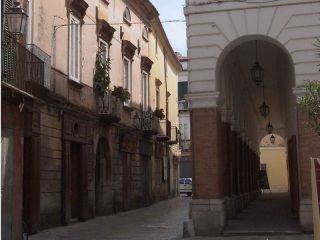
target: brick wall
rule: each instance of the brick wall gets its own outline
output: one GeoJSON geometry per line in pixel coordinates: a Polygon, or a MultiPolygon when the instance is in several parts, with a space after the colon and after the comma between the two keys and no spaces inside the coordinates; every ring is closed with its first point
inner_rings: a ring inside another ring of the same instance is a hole
{"type": "Polygon", "coordinates": [[[310,157],[320,157],[320,138],[311,127],[309,127],[307,123],[308,117],[305,111],[298,106],[297,105],[298,112],[297,110],[298,118],[298,156],[300,167],[300,176],[301,184],[302,198],[311,198],[311,186],[310,181],[311,177],[310,168],[310,157]]]}
{"type": "Polygon", "coordinates": [[[209,199],[219,198],[223,196],[223,184],[221,184],[223,170],[223,166],[220,160],[221,152],[220,153],[221,135],[220,131],[221,127],[221,119],[219,110],[209,108],[211,109],[193,109],[191,112],[191,131],[193,142],[192,148],[193,158],[193,182],[194,198],[209,199]]]}

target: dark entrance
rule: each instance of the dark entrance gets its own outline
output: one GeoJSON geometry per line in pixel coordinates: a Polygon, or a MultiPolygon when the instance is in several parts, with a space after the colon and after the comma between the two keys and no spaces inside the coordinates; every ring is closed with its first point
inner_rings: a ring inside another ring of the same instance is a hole
{"type": "Polygon", "coordinates": [[[78,219],[80,218],[81,208],[81,177],[80,172],[81,174],[81,144],[77,143],[71,143],[70,148],[70,172],[71,182],[70,191],[71,213],[71,218],[74,219],[78,219]]]}

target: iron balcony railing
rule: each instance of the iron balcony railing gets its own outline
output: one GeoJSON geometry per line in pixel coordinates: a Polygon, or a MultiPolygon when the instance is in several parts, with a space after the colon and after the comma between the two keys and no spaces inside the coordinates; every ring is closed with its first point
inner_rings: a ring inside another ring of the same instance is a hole
{"type": "Polygon", "coordinates": [[[188,111],[188,102],[185,100],[180,100],[178,103],[178,110],[181,111],[188,111]]]}
{"type": "Polygon", "coordinates": [[[168,142],[168,144],[177,144],[179,141],[179,136],[178,132],[179,132],[177,127],[175,126],[171,126],[171,131],[170,138],[168,142]]]}
{"type": "Polygon", "coordinates": [[[38,86],[45,87],[45,62],[38,57],[31,51],[25,47],[18,43],[17,43],[15,39],[7,34],[4,34],[2,40],[1,51],[1,66],[2,68],[1,81],[11,85],[19,89],[27,92],[31,94],[35,94],[34,90],[34,86],[38,86]]]}
{"type": "Polygon", "coordinates": [[[157,137],[158,142],[159,141],[167,141],[171,139],[171,123],[170,121],[166,119],[162,119],[161,121],[160,119],[160,130],[156,137],[157,137]]]}
{"type": "Polygon", "coordinates": [[[121,119],[122,112],[124,103],[120,100],[113,96],[111,90],[108,90],[105,94],[103,98],[98,97],[98,114],[103,121],[116,122],[120,121],[121,119]]]}
{"type": "Polygon", "coordinates": [[[182,139],[180,143],[181,149],[183,151],[187,152],[191,150],[191,142],[190,140],[182,139]]]}
{"type": "Polygon", "coordinates": [[[159,118],[153,116],[153,112],[149,111],[143,111],[141,114],[141,129],[145,134],[149,135],[153,135],[157,134],[160,130],[160,127],[159,118]]]}
{"type": "Polygon", "coordinates": [[[50,78],[51,80],[51,56],[49,55],[37,46],[38,45],[32,44],[27,44],[26,47],[35,55],[44,62],[44,70],[43,74],[44,78],[43,84],[44,82],[44,87],[50,89],[51,85],[50,78]]]}

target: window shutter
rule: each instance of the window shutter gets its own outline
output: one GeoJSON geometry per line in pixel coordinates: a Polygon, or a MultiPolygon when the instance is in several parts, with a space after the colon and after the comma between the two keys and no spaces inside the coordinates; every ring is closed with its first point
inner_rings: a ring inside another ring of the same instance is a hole
{"type": "Polygon", "coordinates": [[[11,83],[13,83],[15,79],[16,53],[16,45],[13,39],[8,34],[8,28],[4,13],[8,11],[12,6],[12,0],[6,0],[2,2],[1,21],[2,19],[2,29],[5,31],[2,31],[2,45],[1,43],[2,49],[1,63],[2,67],[2,80],[11,83]]]}

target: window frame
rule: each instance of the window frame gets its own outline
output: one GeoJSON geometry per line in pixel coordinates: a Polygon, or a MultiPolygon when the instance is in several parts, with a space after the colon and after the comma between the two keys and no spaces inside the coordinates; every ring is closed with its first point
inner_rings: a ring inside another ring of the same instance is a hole
{"type": "Polygon", "coordinates": [[[127,7],[126,7],[123,13],[123,21],[130,26],[131,26],[131,13],[129,8],[127,7]]]}
{"type": "Polygon", "coordinates": [[[80,48],[81,40],[81,22],[78,18],[71,14],[70,13],[69,20],[69,46],[68,50],[69,64],[68,72],[69,78],[70,79],[78,83],[82,82],[81,81],[81,75],[80,77],[81,72],[81,68],[80,63],[81,55],[80,51],[81,47],[80,48]],[[78,38],[77,40],[72,38],[74,30],[74,25],[78,26],[77,32],[78,38]],[[71,47],[71,45],[77,42],[77,44],[74,48],[78,48],[73,52],[71,47]],[[78,64],[78,68],[76,68],[76,65],[72,66],[72,58],[74,58],[74,64],[78,64]],[[76,59],[75,60],[76,51],[78,52],[78,58],[76,59]],[[74,68],[74,69],[71,68],[75,67],[74,68]],[[72,42],[75,41],[74,43],[72,42]],[[74,75],[73,73],[74,70],[74,75]]]}
{"type": "Polygon", "coordinates": [[[101,38],[99,38],[99,53],[102,53],[100,52],[101,48],[101,44],[105,45],[105,60],[104,58],[105,62],[106,62],[109,57],[109,43],[108,43],[101,38]]]}
{"type": "Polygon", "coordinates": [[[149,75],[146,71],[142,71],[142,107],[143,111],[147,111],[149,107],[149,75]]]}
{"type": "Polygon", "coordinates": [[[130,59],[124,56],[123,59],[123,86],[126,90],[127,89],[131,96],[130,100],[129,100],[125,102],[124,103],[125,106],[129,106],[131,104],[132,96],[132,63],[130,59]],[[125,77],[126,67],[125,69],[126,63],[128,63],[128,86],[126,86],[126,81],[125,77]]]}

